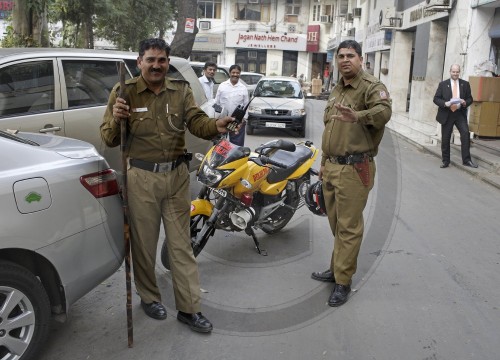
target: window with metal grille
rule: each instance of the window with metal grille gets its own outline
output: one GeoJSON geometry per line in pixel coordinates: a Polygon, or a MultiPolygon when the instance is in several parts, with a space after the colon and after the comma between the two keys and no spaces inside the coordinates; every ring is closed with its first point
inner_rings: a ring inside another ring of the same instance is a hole
{"type": "Polygon", "coordinates": [[[321,5],[314,5],[312,11],[312,20],[315,21],[320,21],[321,9],[321,5]]]}
{"type": "Polygon", "coordinates": [[[260,0],[260,3],[254,4],[250,3],[246,0],[237,0],[236,3],[235,14],[234,18],[238,20],[268,21],[270,21],[270,0],[260,0]]]}
{"type": "Polygon", "coordinates": [[[221,19],[222,0],[209,0],[207,1],[198,1],[198,18],[221,19]]]}

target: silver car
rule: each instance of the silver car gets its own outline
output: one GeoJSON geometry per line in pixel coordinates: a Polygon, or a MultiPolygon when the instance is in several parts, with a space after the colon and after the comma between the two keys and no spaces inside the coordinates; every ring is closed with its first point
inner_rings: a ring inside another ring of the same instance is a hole
{"type": "Polygon", "coordinates": [[[305,137],[306,127],[306,115],[305,98],[299,82],[295,77],[271,76],[269,77],[263,77],[258,83],[254,92],[254,96],[248,108],[248,116],[246,128],[247,134],[252,135],[255,129],[275,128],[282,129],[290,129],[298,132],[299,137],[305,137]]]}
{"type": "Polygon", "coordinates": [[[0,359],[19,360],[37,359],[48,335],[51,317],[65,321],[69,306],[110,276],[121,266],[124,256],[123,215],[116,174],[92,145],[82,141],[46,134],[19,133],[14,135],[0,130],[0,151],[2,158],[0,167],[0,359]]]}
{"type": "MultiPolygon", "coordinates": [[[[99,129],[111,90],[119,80],[118,68],[123,61],[126,65],[128,78],[138,75],[137,62],[137,53],[101,50],[41,48],[0,48],[0,130],[7,129],[32,132],[48,133],[80,139],[94,145],[114,169],[121,170],[121,160],[119,148],[107,148],[101,139],[99,129]]],[[[190,83],[197,104],[207,112],[210,108],[200,83],[187,60],[171,56],[169,76],[186,80],[190,83]]],[[[186,144],[189,151],[205,153],[210,143],[187,133],[186,144]]],[[[200,161],[194,160],[191,164],[191,170],[197,169],[200,161]]]]}

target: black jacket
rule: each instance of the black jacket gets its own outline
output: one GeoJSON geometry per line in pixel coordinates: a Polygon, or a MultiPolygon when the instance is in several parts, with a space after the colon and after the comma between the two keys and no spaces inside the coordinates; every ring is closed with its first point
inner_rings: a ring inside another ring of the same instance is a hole
{"type": "MultiPolygon", "coordinates": [[[[452,112],[450,108],[445,106],[445,102],[449,101],[452,97],[452,92],[450,78],[441,82],[440,83],[435,94],[433,101],[438,107],[438,111],[436,116],[436,120],[441,124],[445,124],[449,116],[452,112]]],[[[457,112],[463,116],[467,120],[467,108],[472,104],[473,100],[471,92],[470,83],[462,79],[458,79],[459,82],[460,98],[466,101],[466,106],[462,106],[457,112]]]]}

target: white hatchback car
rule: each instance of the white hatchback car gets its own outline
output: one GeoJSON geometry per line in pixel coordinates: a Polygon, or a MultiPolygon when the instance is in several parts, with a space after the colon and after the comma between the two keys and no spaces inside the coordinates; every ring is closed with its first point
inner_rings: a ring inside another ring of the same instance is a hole
{"type": "Polygon", "coordinates": [[[51,315],[59,320],[65,320],[70,305],[86,294],[115,272],[121,266],[125,252],[123,236],[123,214],[116,174],[92,145],[82,141],[46,134],[19,133],[15,135],[0,131],[0,151],[2,158],[0,167],[0,359],[19,360],[37,359],[49,333],[51,315]]]}
{"type": "Polygon", "coordinates": [[[254,96],[248,108],[248,116],[246,128],[247,134],[252,135],[255,129],[275,128],[290,129],[298,132],[300,137],[305,137],[306,125],[306,117],[305,98],[299,82],[295,77],[270,76],[272,77],[264,77],[258,82],[253,95],[254,96]]]}

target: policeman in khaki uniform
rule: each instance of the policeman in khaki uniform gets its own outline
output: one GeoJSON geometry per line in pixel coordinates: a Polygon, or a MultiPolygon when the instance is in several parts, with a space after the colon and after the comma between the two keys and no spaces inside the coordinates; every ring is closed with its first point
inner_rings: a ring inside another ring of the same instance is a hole
{"type": "Polygon", "coordinates": [[[312,273],[312,278],[321,281],[334,282],[334,287],[328,301],[329,306],[339,306],[345,303],[351,290],[351,280],[357,268],[357,259],[363,236],[364,226],[363,211],[370,191],[374,185],[375,167],[374,158],[377,154],[379,145],[383,136],[385,125],[390,119],[392,113],[391,102],[387,89],[378,79],[362,70],[363,63],[361,46],[355,41],[347,40],[339,44],[336,57],[338,69],[342,77],[331,93],[324,114],[325,129],[322,138],[322,157],[319,177],[323,182],[323,193],[329,222],[335,239],[329,270],[312,273]]]}
{"type": "Polygon", "coordinates": [[[141,70],[141,76],[126,81],[125,98],[117,97],[118,83],[111,93],[101,128],[102,139],[110,147],[118,146],[120,142],[120,121],[127,121],[127,142],[129,167],[127,173],[127,184],[133,265],[136,288],[141,299],[141,305],[148,316],[161,320],[167,318],[166,310],[162,303],[155,275],[156,256],[160,225],[162,219],[167,240],[178,319],[195,331],[208,333],[212,331],[212,324],[200,313],[200,287],[197,263],[192,251],[189,229],[190,212],[189,174],[185,152],[185,129],[199,137],[209,139],[227,131],[226,125],[234,120],[230,117],[211,119],[196,105],[188,82],[167,78],[170,48],[163,39],[148,39],[141,42],[139,48],[138,66],[141,70]]]}

